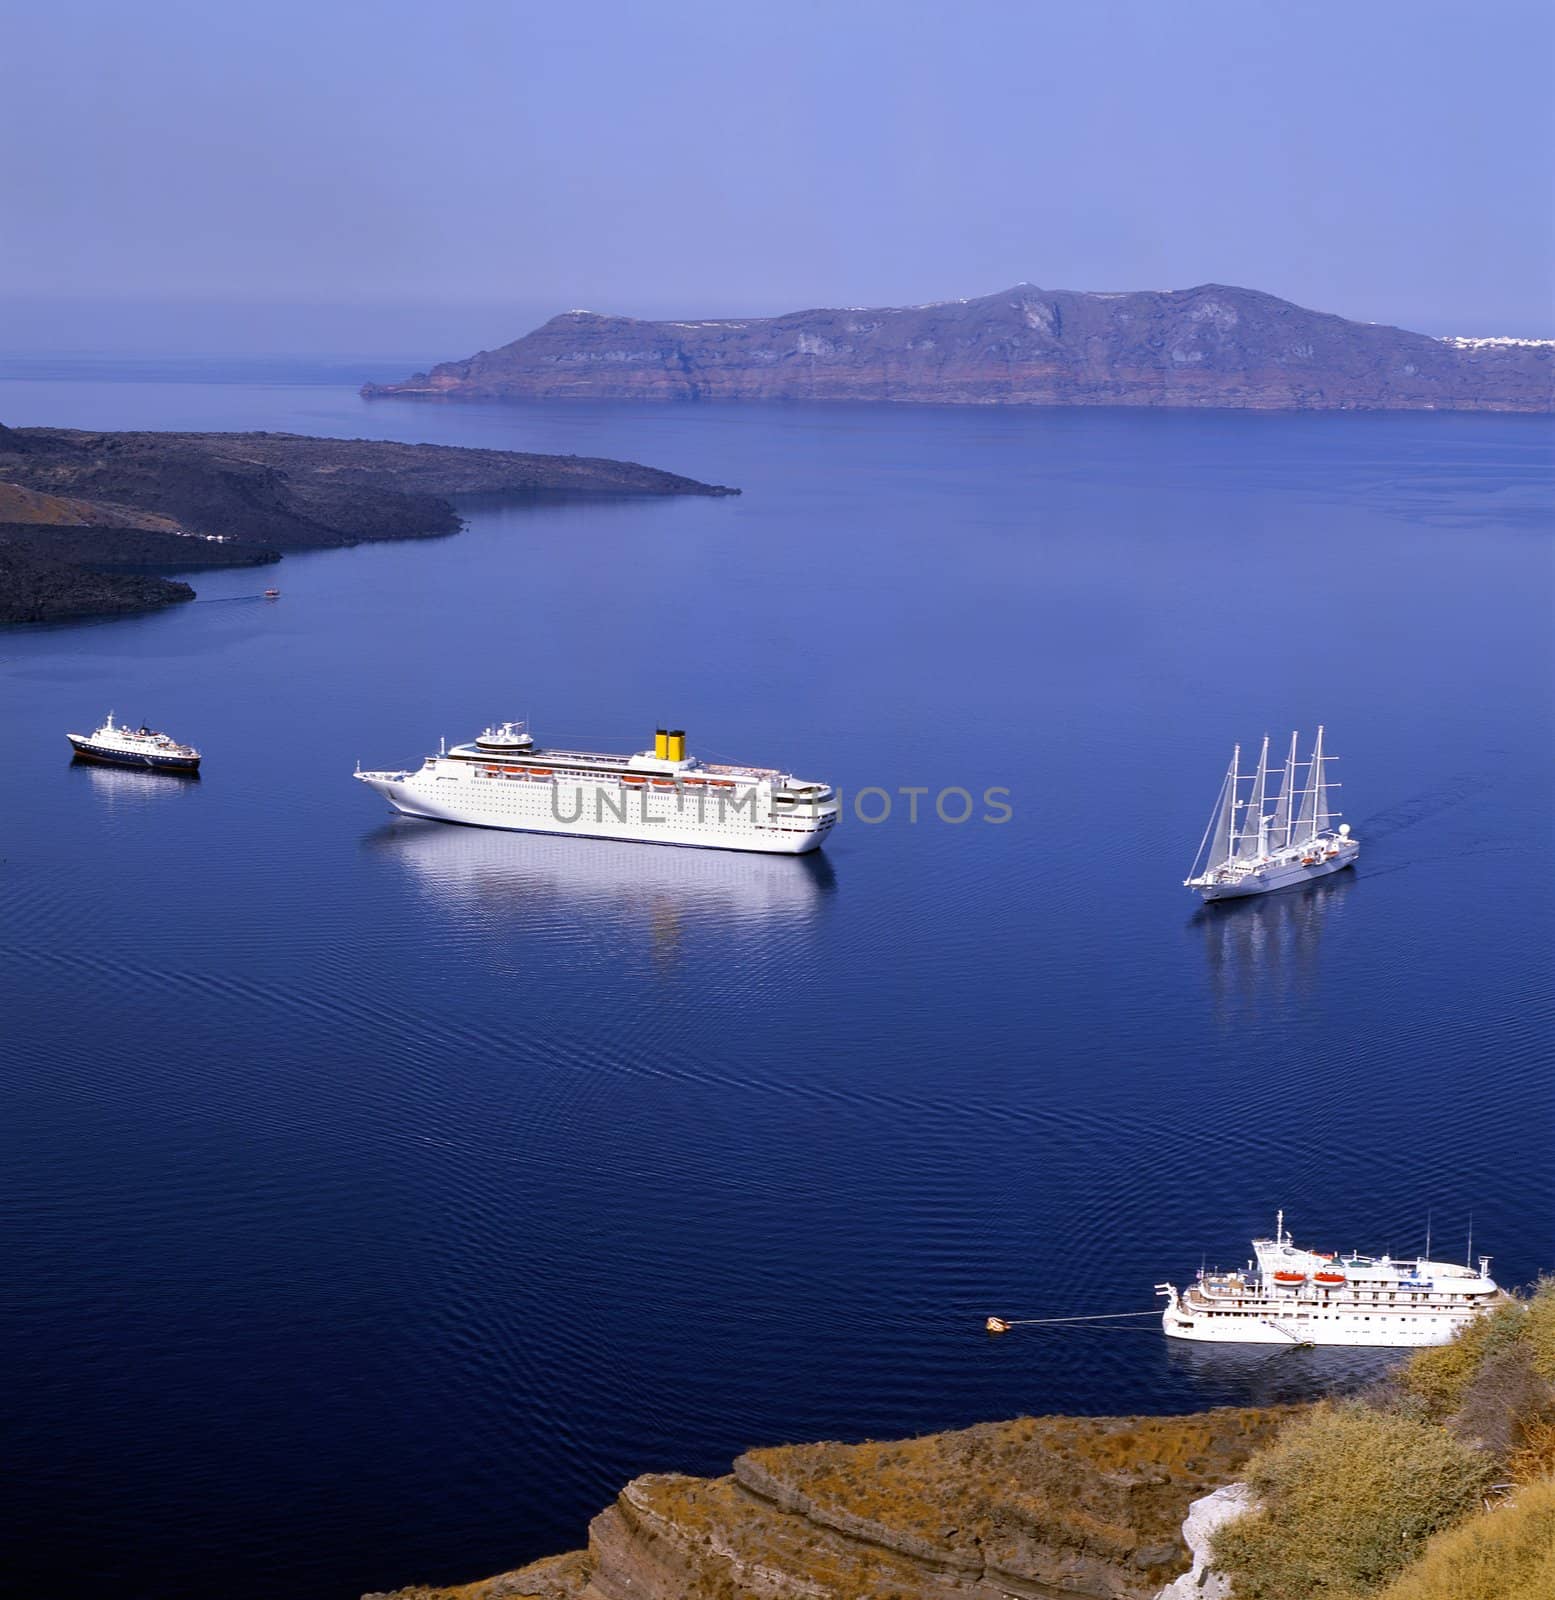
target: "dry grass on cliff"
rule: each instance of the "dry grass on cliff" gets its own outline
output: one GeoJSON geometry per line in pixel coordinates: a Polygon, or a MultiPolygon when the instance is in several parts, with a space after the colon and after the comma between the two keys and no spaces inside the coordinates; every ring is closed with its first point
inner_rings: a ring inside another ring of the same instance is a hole
{"type": "Polygon", "coordinates": [[[1555,1593],[1555,1480],[1525,1486],[1510,1504],[1502,1505],[1433,1538],[1420,1559],[1377,1596],[1375,1600],[1546,1600],[1555,1593]]]}
{"type": "Polygon", "coordinates": [[[465,1584],[443,1587],[415,1586],[385,1594],[363,1596],[363,1600],[574,1600],[588,1581],[592,1569],[586,1553],[575,1552],[563,1556],[548,1558],[521,1569],[465,1584]]]}
{"type": "Polygon", "coordinates": [[[1517,1411],[1526,1418],[1538,1415],[1540,1394],[1555,1390],[1555,1278],[1541,1279],[1529,1298],[1504,1305],[1492,1315],[1470,1325],[1450,1344],[1417,1352],[1399,1375],[1399,1387],[1433,1420],[1446,1422],[1459,1420],[1469,1428],[1487,1408],[1517,1411]],[[1520,1392],[1509,1392],[1514,1384],[1520,1392]]]}
{"type": "Polygon", "coordinates": [[[1268,1510],[1229,1524],[1215,1541],[1216,1564],[1230,1574],[1238,1600],[1301,1600],[1369,1592],[1395,1577],[1433,1534],[1457,1522],[1477,1508],[1496,1476],[1495,1462],[1439,1427],[1353,1403],[1324,1407],[1288,1428],[1277,1442],[1250,1462],[1247,1478],[1268,1510]]]}
{"type": "MultiPolygon", "coordinates": [[[[1367,1403],[1326,1406],[1287,1427],[1276,1442],[1249,1461],[1247,1476],[1266,1508],[1223,1529],[1215,1544],[1216,1563],[1230,1576],[1239,1600],[1351,1600],[1398,1588],[1400,1600],[1416,1592],[1400,1586],[1424,1567],[1429,1542],[1456,1530],[1463,1539],[1448,1550],[1481,1549],[1474,1534],[1535,1538],[1549,1525],[1540,1508],[1555,1466],[1555,1280],[1543,1280],[1531,1295],[1470,1326],[1450,1345],[1421,1351],[1367,1403]],[[1530,1510],[1508,1519],[1483,1509],[1492,1486],[1509,1480],[1526,1485],[1530,1510]]],[[[1462,1590],[1465,1599],[1500,1597],[1501,1590],[1462,1590]]],[[[1423,1598],[1456,1591],[1421,1588],[1423,1598]]]]}
{"type": "Polygon", "coordinates": [[[815,1518],[922,1554],[962,1551],[1003,1571],[1024,1573],[1042,1550],[1071,1552],[1104,1563],[1171,1570],[1179,1563],[1179,1526],[1191,1499],[1235,1477],[1250,1454],[1292,1413],[1282,1410],[1224,1410],[1187,1416],[1116,1418],[1029,1418],[890,1443],[822,1444],[751,1452],[735,1469],[743,1481],[751,1481],[745,1461],[812,1508],[815,1518]]]}

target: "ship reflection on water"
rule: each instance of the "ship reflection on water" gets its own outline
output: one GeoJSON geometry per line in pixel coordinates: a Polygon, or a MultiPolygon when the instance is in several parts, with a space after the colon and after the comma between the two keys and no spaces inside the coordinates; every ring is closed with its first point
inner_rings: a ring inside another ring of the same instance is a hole
{"type": "Polygon", "coordinates": [[[1345,902],[1358,886],[1355,871],[1349,870],[1293,890],[1203,906],[1190,918],[1189,927],[1203,940],[1209,984],[1218,1004],[1229,1006],[1242,1001],[1266,1006],[1286,998],[1305,999],[1315,992],[1320,980],[1319,964],[1321,940],[1325,928],[1333,925],[1345,914],[1345,902]]]}
{"type": "Polygon", "coordinates": [[[155,771],[113,766],[73,755],[67,764],[70,770],[85,777],[98,799],[109,805],[140,805],[179,795],[187,796],[199,787],[202,778],[198,771],[159,770],[155,771]]]}
{"type": "Polygon", "coordinates": [[[366,835],[363,847],[403,862],[423,893],[453,913],[526,925],[563,918],[575,928],[593,923],[616,932],[626,927],[646,930],[657,953],[677,954],[683,935],[695,925],[734,935],[801,923],[819,909],[836,888],[836,872],[821,852],[784,856],[561,837],[397,819],[366,835]]]}
{"type": "Polygon", "coordinates": [[[1379,1380],[1411,1353],[1397,1348],[1337,1347],[1301,1348],[1260,1344],[1203,1343],[1165,1338],[1165,1357],[1173,1374],[1191,1382],[1206,1404],[1238,1404],[1267,1405],[1310,1401],[1314,1396],[1352,1394],[1379,1380]]]}

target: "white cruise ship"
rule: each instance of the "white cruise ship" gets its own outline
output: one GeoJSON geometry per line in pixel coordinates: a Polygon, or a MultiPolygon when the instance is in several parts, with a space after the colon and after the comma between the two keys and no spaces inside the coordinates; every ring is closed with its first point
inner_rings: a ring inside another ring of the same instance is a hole
{"type": "Polygon", "coordinates": [[[1323,729],[1320,724],[1310,762],[1297,762],[1297,734],[1293,732],[1282,776],[1269,768],[1269,740],[1266,735],[1255,771],[1240,771],[1240,745],[1236,745],[1215,806],[1185,886],[1197,891],[1206,902],[1255,895],[1297,886],[1353,865],[1360,849],[1347,824],[1332,827],[1340,813],[1329,808],[1329,789],[1339,786],[1328,781],[1324,764],[1334,759],[1323,752],[1323,729]]]}
{"type": "Polygon", "coordinates": [[[384,796],[397,811],[413,817],[492,828],[697,847],[797,855],[817,848],[836,822],[840,809],[835,790],[828,784],[798,779],[777,769],[705,763],[687,755],[684,730],[658,729],[653,749],[625,756],[537,746],[523,721],[508,721],[488,728],[473,742],[439,750],[415,770],[355,771],[356,778],[384,796]]]}
{"type": "Polygon", "coordinates": [[[1426,1259],[1398,1260],[1354,1254],[1342,1256],[1296,1248],[1284,1227],[1284,1211],[1278,1214],[1275,1238],[1254,1239],[1255,1258],[1242,1272],[1200,1272],[1192,1286],[1180,1292],[1168,1282],[1156,1286],[1167,1301],[1162,1324],[1167,1337],[1208,1342],[1406,1347],[1445,1344],[1463,1326],[1508,1298],[1489,1276],[1489,1257],[1480,1257],[1478,1269],[1426,1259]]]}
{"type": "Polygon", "coordinates": [[[78,759],[154,771],[187,774],[197,774],[201,758],[199,751],[143,724],[137,729],[116,724],[111,711],[102,725],[90,734],[67,733],[67,738],[78,759]]]}

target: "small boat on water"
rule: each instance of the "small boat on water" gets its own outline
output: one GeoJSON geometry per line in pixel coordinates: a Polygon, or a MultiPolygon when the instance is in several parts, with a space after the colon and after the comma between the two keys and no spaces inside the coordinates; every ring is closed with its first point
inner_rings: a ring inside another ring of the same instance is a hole
{"type": "Polygon", "coordinates": [[[1255,771],[1241,771],[1240,745],[1236,746],[1213,812],[1185,886],[1198,892],[1206,902],[1255,895],[1295,887],[1355,864],[1360,849],[1347,824],[1332,827],[1340,813],[1330,809],[1329,790],[1337,786],[1326,778],[1325,764],[1335,758],[1323,752],[1323,728],[1320,724],[1310,762],[1297,762],[1297,734],[1293,733],[1282,775],[1269,767],[1269,740],[1266,735],[1255,771]]]}
{"type": "Polygon", "coordinates": [[[263,598],[270,600],[279,599],[281,591],[277,588],[268,588],[263,591],[263,598]]]}
{"type": "Polygon", "coordinates": [[[145,725],[135,730],[116,724],[111,711],[102,725],[90,735],[70,733],[67,737],[77,757],[85,760],[141,769],[188,773],[198,771],[201,758],[199,751],[145,725]]]}

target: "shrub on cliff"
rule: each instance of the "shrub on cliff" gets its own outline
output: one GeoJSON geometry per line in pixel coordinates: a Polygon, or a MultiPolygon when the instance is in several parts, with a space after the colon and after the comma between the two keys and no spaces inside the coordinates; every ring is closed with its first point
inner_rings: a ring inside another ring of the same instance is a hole
{"type": "Polygon", "coordinates": [[[1469,1389],[1487,1361],[1521,1344],[1525,1326],[1525,1307],[1520,1301],[1499,1306],[1493,1313],[1467,1325],[1449,1344],[1419,1350],[1399,1373],[1397,1383],[1404,1393],[1420,1402],[1425,1414],[1436,1420],[1445,1420],[1461,1406],[1469,1389]]]}
{"type": "Polygon", "coordinates": [[[1377,1596],[1375,1600],[1545,1600],[1555,1592],[1555,1481],[1545,1481],[1522,1488],[1512,1503],[1495,1508],[1431,1539],[1422,1557],[1377,1596]]]}
{"type": "Polygon", "coordinates": [[[1494,1314],[1468,1326],[1448,1345],[1418,1351],[1396,1377],[1394,1388],[1402,1410],[1426,1420],[1442,1422],[1466,1442],[1475,1443],[1508,1465],[1517,1481],[1531,1481],[1555,1472],[1555,1279],[1542,1279],[1529,1297],[1499,1307],[1494,1314]]]}
{"type": "Polygon", "coordinates": [[[1369,1593],[1398,1575],[1422,1550],[1427,1539],[1474,1511],[1496,1474],[1494,1460],[1433,1423],[1353,1404],[1323,1406],[1285,1429],[1275,1443],[1252,1458],[1245,1475],[1262,1502],[1263,1509],[1224,1528],[1214,1542],[1214,1565],[1230,1577],[1237,1600],[1309,1600],[1369,1593]]]}

